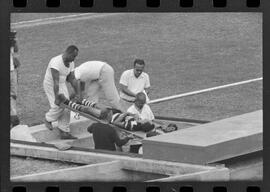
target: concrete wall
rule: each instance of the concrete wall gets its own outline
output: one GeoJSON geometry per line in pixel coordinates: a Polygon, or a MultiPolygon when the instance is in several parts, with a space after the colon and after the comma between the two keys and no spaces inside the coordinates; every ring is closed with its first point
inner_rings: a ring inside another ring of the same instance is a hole
{"type": "Polygon", "coordinates": [[[68,151],[59,151],[55,149],[44,147],[32,146],[32,147],[20,144],[11,144],[11,154],[51,159],[80,163],[97,163],[80,167],[79,167],[43,173],[19,177],[10,178],[13,181],[145,181],[159,179],[165,179],[164,181],[172,179],[176,181],[187,180],[214,180],[212,179],[221,180],[229,180],[229,170],[226,168],[222,168],[179,163],[164,161],[158,161],[154,160],[123,156],[104,154],[89,152],[82,152],[70,150],[68,151]],[[212,172],[214,176],[211,176],[212,172]]]}
{"type": "Polygon", "coordinates": [[[174,132],[153,137],[143,140],[143,154],[144,158],[180,162],[184,163],[205,164],[238,156],[262,150],[263,147],[262,142],[263,135],[262,116],[262,110],[253,112],[205,124],[192,127],[188,129],[181,130],[174,132]]]}

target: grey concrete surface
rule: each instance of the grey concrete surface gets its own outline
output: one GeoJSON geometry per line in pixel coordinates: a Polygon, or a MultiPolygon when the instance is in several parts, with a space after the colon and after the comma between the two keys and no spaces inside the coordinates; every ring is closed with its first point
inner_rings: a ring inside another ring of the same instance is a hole
{"type": "Polygon", "coordinates": [[[143,140],[143,154],[144,158],[191,163],[200,164],[204,164],[237,156],[261,150],[263,149],[262,140],[263,129],[262,122],[262,110],[257,111],[225,119],[201,125],[196,126],[186,129],[150,138],[143,140]]]}

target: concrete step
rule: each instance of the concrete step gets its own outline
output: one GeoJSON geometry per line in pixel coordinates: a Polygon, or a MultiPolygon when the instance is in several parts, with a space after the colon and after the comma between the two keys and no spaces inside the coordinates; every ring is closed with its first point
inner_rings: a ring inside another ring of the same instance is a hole
{"type": "Polygon", "coordinates": [[[166,134],[148,138],[143,141],[143,157],[152,159],[174,161],[188,163],[204,164],[226,159],[262,150],[263,147],[262,142],[263,129],[262,122],[262,110],[261,110],[241,115],[193,127],[166,134]]]}
{"type": "MultiPolygon", "coordinates": [[[[53,122],[52,126],[53,124],[54,129],[52,130],[47,129],[44,124],[29,127],[29,130],[34,138],[39,142],[46,142],[55,140],[59,139],[59,131],[57,128],[57,122],[53,122]]],[[[86,118],[82,116],[79,116],[79,120],[75,118],[76,113],[72,112],[71,111],[70,128],[70,133],[73,135],[81,134],[86,133],[88,134],[87,128],[93,123],[95,123],[95,121],[86,118]]],[[[193,126],[192,124],[180,122],[170,121],[161,120],[163,125],[168,125],[169,123],[173,123],[177,124],[178,128],[181,129],[187,128],[193,126]]],[[[145,135],[143,132],[142,134],[143,138],[145,135]]]]}
{"type": "MultiPolygon", "coordinates": [[[[55,127],[57,127],[57,123],[53,123],[54,130],[48,130],[50,129],[46,128],[44,124],[29,127],[29,130],[34,138],[39,142],[45,142],[55,140],[59,138],[59,130],[55,127]]],[[[90,120],[83,117],[79,117],[81,118],[79,120],[72,118],[71,119],[70,128],[70,132],[72,135],[83,134],[88,134],[87,129],[90,124],[95,122],[90,120]]]]}
{"type": "Polygon", "coordinates": [[[58,138],[54,140],[48,141],[45,143],[54,144],[65,143],[71,145],[75,147],[88,148],[94,148],[94,143],[93,139],[92,134],[86,133],[83,133],[79,134],[73,134],[79,139],[62,139],[58,138]]]}

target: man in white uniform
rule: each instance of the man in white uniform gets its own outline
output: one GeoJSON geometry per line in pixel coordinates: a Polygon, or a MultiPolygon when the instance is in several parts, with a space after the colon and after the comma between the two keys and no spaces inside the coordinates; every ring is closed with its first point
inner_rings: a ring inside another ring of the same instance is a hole
{"type": "Polygon", "coordinates": [[[142,92],[141,92],[136,95],[136,96],[134,104],[128,108],[127,112],[133,114],[137,120],[143,123],[147,123],[147,122],[153,125],[155,126],[153,127],[160,129],[165,133],[176,131],[178,128],[176,124],[170,124],[166,126],[161,124],[155,120],[154,114],[148,104],[146,104],[146,95],[142,92]]]}
{"type": "Polygon", "coordinates": [[[43,83],[44,89],[49,101],[51,109],[45,114],[45,120],[44,122],[47,128],[52,129],[52,122],[58,121],[58,127],[60,134],[61,139],[77,139],[73,136],[69,133],[70,131],[69,127],[70,121],[70,111],[59,106],[60,102],[58,95],[63,93],[65,97],[69,99],[69,93],[67,88],[66,81],[70,82],[75,90],[77,89],[75,84],[74,77],[71,73],[74,69],[74,61],[78,54],[78,47],[72,45],[67,48],[63,54],[53,57],[50,61],[46,71],[45,77],[43,83]]]}
{"type": "Polygon", "coordinates": [[[133,104],[136,94],[140,92],[144,92],[146,95],[146,102],[150,101],[149,100],[148,96],[150,85],[149,75],[147,73],[143,72],[144,70],[145,64],[144,60],[138,59],[137,58],[134,62],[134,69],[127,70],[122,73],[120,80],[120,86],[121,90],[120,92],[120,96],[126,108],[133,104]]]}
{"type": "Polygon", "coordinates": [[[98,102],[99,96],[100,91],[103,90],[106,98],[109,102],[111,106],[117,109],[122,110],[124,110],[123,109],[120,103],[120,98],[117,90],[115,84],[114,75],[114,71],[112,67],[108,64],[104,62],[100,61],[88,61],[75,68],[74,73],[74,75],[77,81],[79,89],[80,96],[82,99],[82,93],[89,100],[94,102],[98,102]]]}
{"type": "Polygon", "coordinates": [[[146,95],[142,92],[141,92],[136,95],[134,104],[128,108],[127,112],[128,112],[134,115],[139,119],[137,120],[144,121],[148,122],[146,121],[152,122],[154,119],[155,118],[153,113],[150,107],[146,103],[146,95]]]}

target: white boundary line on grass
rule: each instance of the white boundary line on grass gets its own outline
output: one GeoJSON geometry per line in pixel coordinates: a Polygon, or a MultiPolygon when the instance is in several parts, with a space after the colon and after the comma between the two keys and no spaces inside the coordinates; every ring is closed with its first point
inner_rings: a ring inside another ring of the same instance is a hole
{"type": "Polygon", "coordinates": [[[22,21],[14,23],[10,23],[14,25],[24,24],[37,22],[41,22],[51,20],[63,19],[68,18],[77,17],[89,15],[93,15],[95,13],[85,13],[81,14],[67,15],[55,17],[49,17],[41,19],[30,20],[22,21]]]}
{"type": "Polygon", "coordinates": [[[180,98],[183,97],[193,95],[207,92],[211,91],[225,88],[235,86],[244,84],[261,80],[264,79],[261,77],[259,78],[251,79],[234,83],[224,85],[210,88],[200,90],[196,91],[189,92],[181,94],[175,95],[170,96],[157,99],[149,101],[148,105],[149,104],[153,104],[167,101],[180,98]]]}
{"type": "Polygon", "coordinates": [[[118,15],[124,13],[84,13],[82,14],[78,14],[62,16],[45,18],[43,19],[39,19],[24,21],[13,23],[11,23],[11,28],[14,29],[26,28],[38,26],[43,25],[54,24],[58,23],[62,23],[71,21],[75,21],[88,19],[104,17],[118,15]]]}

